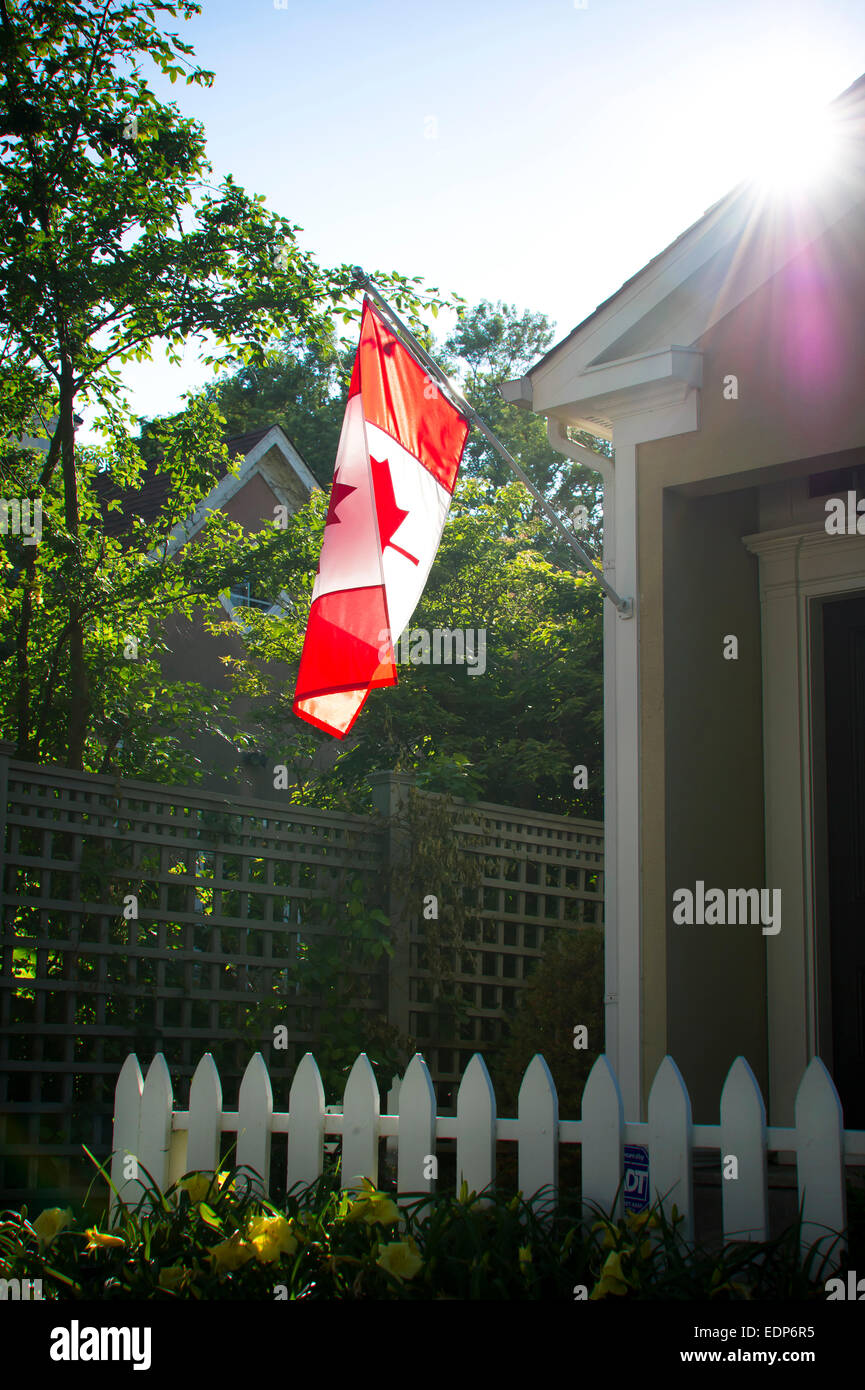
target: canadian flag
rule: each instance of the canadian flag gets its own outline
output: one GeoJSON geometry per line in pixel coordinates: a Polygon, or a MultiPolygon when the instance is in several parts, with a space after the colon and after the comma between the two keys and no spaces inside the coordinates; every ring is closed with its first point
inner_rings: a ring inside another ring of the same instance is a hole
{"type": "Polygon", "coordinates": [[[394,644],[410,620],[421,595],[438,547],[453,493],[469,427],[465,418],[443,395],[367,299],[338,449],[320,557],[292,708],[299,717],[341,739],[351,729],[371,689],[397,684],[394,644]]]}

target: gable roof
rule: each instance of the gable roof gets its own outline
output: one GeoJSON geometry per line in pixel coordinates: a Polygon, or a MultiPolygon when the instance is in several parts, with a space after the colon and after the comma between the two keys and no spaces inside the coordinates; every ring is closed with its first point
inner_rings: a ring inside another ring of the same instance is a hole
{"type": "MultiPolygon", "coordinates": [[[[196,510],[195,517],[200,519],[187,536],[194,534],[210,510],[225,503],[256,473],[261,473],[281,502],[290,506],[298,500],[288,494],[293,491],[289,478],[308,496],[318,484],[292,442],[279,425],[265,427],[227,439],[225,443],[230,457],[245,459],[239,474],[224,473],[196,510]]],[[[100,506],[105,534],[117,537],[129,531],[135,518],[148,523],[154,521],[163,510],[169,494],[170,479],[157,471],[158,463],[154,462],[146,469],[141,487],[133,491],[122,490],[108,473],[97,474],[94,484],[100,506]],[[107,503],[118,500],[122,503],[119,509],[109,509],[107,503]]]]}
{"type": "MultiPolygon", "coordinates": [[[[542,414],[556,415],[604,436],[612,434],[608,406],[618,387],[612,364],[629,364],[622,380],[649,380],[670,374],[658,354],[681,353],[694,345],[708,329],[865,198],[865,75],[861,76],[829,105],[850,140],[851,164],[819,197],[801,200],[783,226],[775,208],[750,181],[741,182],[615,291],[540,359],[522,378],[500,384],[504,399],[542,414]]],[[[686,376],[694,366],[682,359],[686,376]]]]}

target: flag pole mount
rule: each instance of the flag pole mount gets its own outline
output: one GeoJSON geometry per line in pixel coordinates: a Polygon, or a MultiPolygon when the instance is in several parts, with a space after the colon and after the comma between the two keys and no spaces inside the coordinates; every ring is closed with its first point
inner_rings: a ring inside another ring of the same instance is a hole
{"type": "Polygon", "coordinates": [[[575,552],[583,569],[594,577],[606,596],[614,604],[620,618],[626,619],[634,616],[634,600],[622,598],[612,587],[591,557],[564,524],[519,464],[466,399],[460,387],[447,377],[425,350],[408,327],[399,317],[360,266],[352,266],[355,281],[377,305],[396,333],[417,359],[428,371],[444,394],[461,414],[480,431],[491,445],[509,465],[549,519],[575,552]]]}

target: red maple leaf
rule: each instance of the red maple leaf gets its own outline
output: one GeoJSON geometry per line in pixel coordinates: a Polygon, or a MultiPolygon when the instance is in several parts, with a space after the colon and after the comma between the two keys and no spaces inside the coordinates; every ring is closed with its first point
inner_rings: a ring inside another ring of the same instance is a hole
{"type": "Polygon", "coordinates": [[[418,560],[392,541],[391,537],[409,514],[406,510],[401,509],[396,505],[394,489],[388,460],[379,460],[371,456],[370,460],[372,469],[374,490],[382,552],[388,545],[416,565],[420,564],[418,560]]]}
{"type": "Polygon", "coordinates": [[[338,475],[335,474],[325,523],[325,527],[340,523],[340,519],[336,514],[336,509],[345,498],[357,489],[353,486],[343,484],[338,481],[338,475]]]}

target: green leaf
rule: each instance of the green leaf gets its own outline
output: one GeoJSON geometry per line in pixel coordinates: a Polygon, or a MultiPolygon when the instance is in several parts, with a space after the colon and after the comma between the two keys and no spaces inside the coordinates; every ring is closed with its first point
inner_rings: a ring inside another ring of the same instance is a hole
{"type": "Polygon", "coordinates": [[[222,1229],[222,1221],[215,1211],[204,1201],[199,1204],[198,1210],[201,1217],[208,1225],[217,1229],[222,1229]]]}

